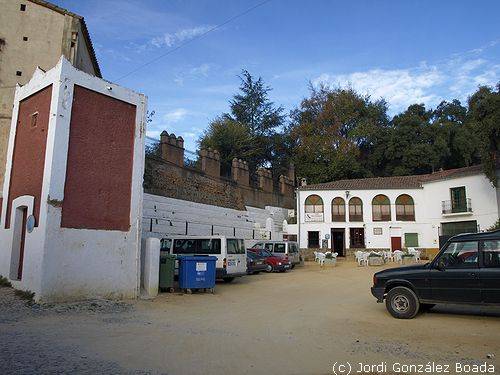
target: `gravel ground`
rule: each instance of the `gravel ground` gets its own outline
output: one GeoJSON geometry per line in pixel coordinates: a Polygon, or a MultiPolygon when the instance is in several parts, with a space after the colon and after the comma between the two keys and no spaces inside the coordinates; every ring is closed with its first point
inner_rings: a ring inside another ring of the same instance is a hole
{"type": "Polygon", "coordinates": [[[392,363],[423,364],[430,362],[446,364],[492,364],[499,373],[500,339],[500,309],[475,307],[441,306],[410,321],[392,319],[381,304],[377,304],[369,291],[372,274],[381,268],[357,268],[354,263],[340,261],[337,267],[321,269],[313,263],[284,274],[264,274],[246,277],[229,284],[217,284],[216,294],[162,294],[153,301],[116,302],[100,300],[54,305],[36,305],[21,299],[9,288],[0,288],[0,374],[281,374],[332,374],[332,364],[349,361],[355,368],[357,363],[371,364],[386,363],[386,371],[373,370],[365,373],[404,373],[391,369],[392,363]]]}

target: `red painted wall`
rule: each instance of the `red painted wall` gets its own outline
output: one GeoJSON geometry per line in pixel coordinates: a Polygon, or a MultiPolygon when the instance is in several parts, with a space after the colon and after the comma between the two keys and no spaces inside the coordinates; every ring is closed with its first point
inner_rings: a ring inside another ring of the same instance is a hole
{"type": "Polygon", "coordinates": [[[10,219],[12,208],[12,201],[19,196],[26,195],[34,196],[34,214],[36,221],[38,227],[42,185],[43,179],[46,147],[50,109],[52,90],[52,84],[21,101],[19,105],[18,120],[16,127],[16,133],[10,182],[7,203],[7,210],[5,224],[6,229],[10,227],[10,219]],[[33,115],[38,112],[35,119],[33,115]]]}
{"type": "Polygon", "coordinates": [[[62,207],[62,227],[84,229],[96,229],[128,231],[130,226],[131,189],[136,106],[101,94],[79,86],[74,87],[66,177],[62,207]]]}

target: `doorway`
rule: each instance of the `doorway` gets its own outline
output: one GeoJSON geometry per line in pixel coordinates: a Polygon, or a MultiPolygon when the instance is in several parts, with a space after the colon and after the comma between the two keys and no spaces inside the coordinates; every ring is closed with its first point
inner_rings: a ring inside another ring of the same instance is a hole
{"type": "Polygon", "coordinates": [[[341,228],[341,229],[332,228],[331,231],[331,248],[332,252],[337,252],[339,257],[340,256],[345,256],[345,229],[341,228]]]}
{"type": "Polygon", "coordinates": [[[319,231],[308,231],[308,248],[319,248],[319,231]]]}
{"type": "Polygon", "coordinates": [[[13,233],[14,236],[12,246],[12,252],[10,274],[10,278],[14,280],[22,280],[24,253],[26,233],[27,215],[27,206],[16,207],[15,213],[13,233]]]}
{"type": "Polygon", "coordinates": [[[402,241],[401,237],[391,237],[391,251],[400,250],[402,250],[402,241]]]}
{"type": "Polygon", "coordinates": [[[364,228],[350,228],[350,248],[354,248],[358,249],[361,248],[365,248],[365,241],[364,228]]]}

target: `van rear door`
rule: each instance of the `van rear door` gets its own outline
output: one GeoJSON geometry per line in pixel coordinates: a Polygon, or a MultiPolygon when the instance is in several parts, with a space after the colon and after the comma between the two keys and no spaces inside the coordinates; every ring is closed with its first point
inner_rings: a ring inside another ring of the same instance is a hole
{"type": "Polygon", "coordinates": [[[243,239],[227,239],[226,246],[226,257],[227,261],[226,270],[228,276],[235,275],[242,275],[246,274],[246,251],[243,239]]]}

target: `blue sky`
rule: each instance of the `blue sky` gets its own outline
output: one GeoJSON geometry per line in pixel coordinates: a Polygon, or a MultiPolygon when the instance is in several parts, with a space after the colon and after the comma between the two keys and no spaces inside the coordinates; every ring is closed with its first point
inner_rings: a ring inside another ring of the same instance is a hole
{"type": "Polygon", "coordinates": [[[148,130],[150,136],[157,137],[163,129],[184,137],[187,149],[196,149],[196,141],[211,119],[228,110],[228,101],[239,85],[238,75],[243,68],[264,79],[272,88],[271,99],[289,110],[296,106],[308,93],[308,83],[325,82],[332,85],[351,85],[359,91],[375,98],[386,97],[392,115],[416,102],[434,106],[442,100],[457,98],[464,100],[480,84],[494,84],[500,80],[500,1],[494,1],[305,1],[273,0],[125,78],[119,78],[145,63],[255,5],[261,1],[185,0],[154,1],[116,0],[52,0],[57,4],[84,16],[90,31],[104,78],[148,95],[150,110],[157,112],[148,130]]]}

